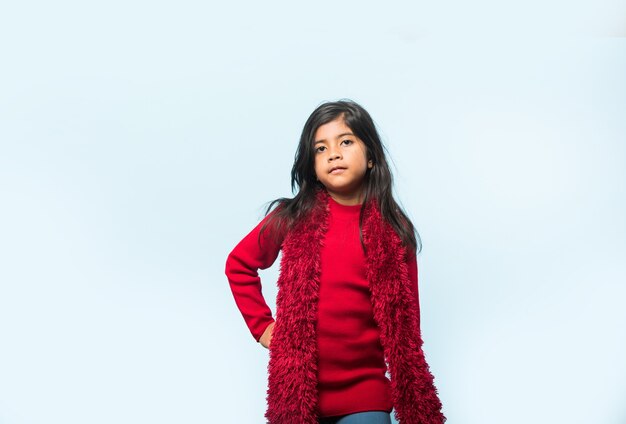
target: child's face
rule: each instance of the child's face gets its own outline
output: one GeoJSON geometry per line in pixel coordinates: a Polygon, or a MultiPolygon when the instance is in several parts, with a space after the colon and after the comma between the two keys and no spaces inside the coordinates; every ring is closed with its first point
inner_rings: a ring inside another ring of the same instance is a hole
{"type": "Polygon", "coordinates": [[[348,205],[358,204],[362,202],[362,192],[364,179],[368,168],[372,168],[372,162],[367,160],[367,149],[363,142],[353,134],[352,130],[347,126],[341,117],[319,127],[316,132],[314,140],[315,162],[315,172],[318,179],[326,188],[329,194],[340,203],[348,205]]]}

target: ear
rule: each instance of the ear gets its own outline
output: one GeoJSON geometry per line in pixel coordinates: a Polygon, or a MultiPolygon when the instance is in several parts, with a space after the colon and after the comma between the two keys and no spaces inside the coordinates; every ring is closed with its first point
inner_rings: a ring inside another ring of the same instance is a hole
{"type": "Polygon", "coordinates": [[[367,164],[367,166],[369,169],[373,168],[374,165],[372,160],[369,160],[367,164]]]}

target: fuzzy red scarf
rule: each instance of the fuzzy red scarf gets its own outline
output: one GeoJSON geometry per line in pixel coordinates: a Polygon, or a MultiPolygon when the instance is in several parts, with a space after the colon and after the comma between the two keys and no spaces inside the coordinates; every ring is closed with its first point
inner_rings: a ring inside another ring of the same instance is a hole
{"type": "MultiPolygon", "coordinates": [[[[317,195],[317,203],[308,217],[299,221],[285,237],[282,247],[282,256],[276,303],[277,310],[270,351],[266,417],[270,424],[318,424],[317,405],[317,353],[316,332],[317,306],[320,271],[320,251],[328,225],[329,208],[327,191],[321,189],[317,195]]],[[[375,320],[380,328],[382,344],[390,377],[393,403],[396,417],[401,424],[441,424],[445,421],[433,379],[424,357],[416,307],[412,300],[413,296],[406,261],[406,249],[392,227],[384,221],[374,202],[369,202],[364,211],[362,229],[367,271],[375,320]]]]}

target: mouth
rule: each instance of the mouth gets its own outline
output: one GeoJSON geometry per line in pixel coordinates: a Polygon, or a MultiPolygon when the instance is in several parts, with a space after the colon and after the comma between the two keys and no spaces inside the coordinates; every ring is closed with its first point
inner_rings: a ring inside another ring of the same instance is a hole
{"type": "Polygon", "coordinates": [[[334,167],[330,169],[329,173],[332,174],[339,174],[343,172],[347,168],[341,167],[334,167]]]}

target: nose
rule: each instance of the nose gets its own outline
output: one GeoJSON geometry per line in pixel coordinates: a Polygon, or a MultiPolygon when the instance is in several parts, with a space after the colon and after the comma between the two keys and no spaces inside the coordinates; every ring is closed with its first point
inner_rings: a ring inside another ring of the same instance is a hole
{"type": "Polygon", "coordinates": [[[341,156],[339,150],[335,148],[331,149],[329,149],[329,152],[328,161],[333,161],[331,160],[339,159],[341,156]]]}

